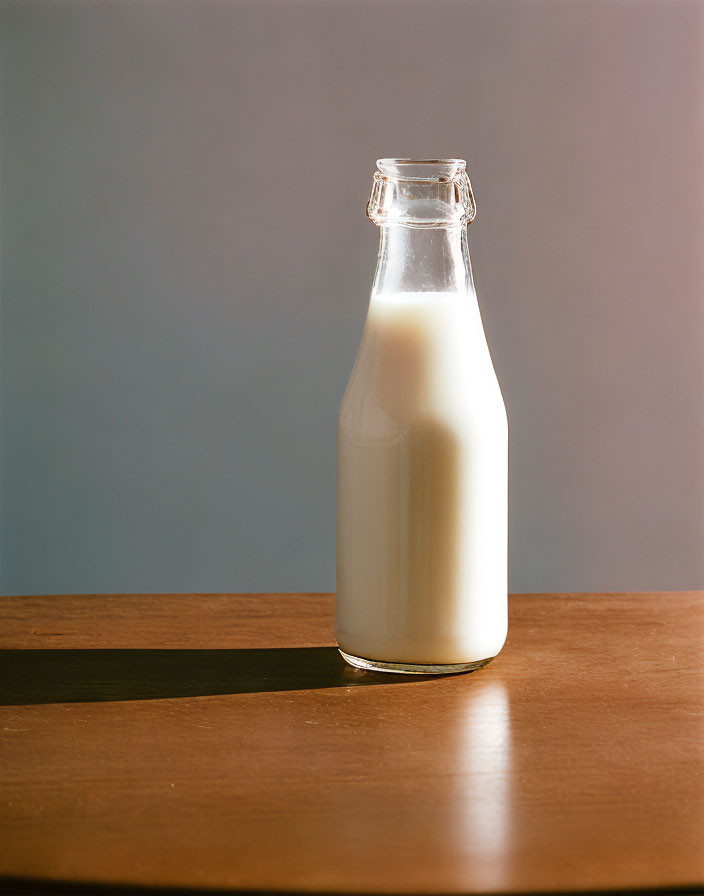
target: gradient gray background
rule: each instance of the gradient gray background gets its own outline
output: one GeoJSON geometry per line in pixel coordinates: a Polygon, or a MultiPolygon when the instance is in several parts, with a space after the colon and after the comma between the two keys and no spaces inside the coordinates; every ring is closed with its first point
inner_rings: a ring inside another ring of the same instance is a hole
{"type": "Polygon", "coordinates": [[[2,589],[5,593],[225,590],[330,590],[334,589],[335,424],[338,405],[358,344],[376,257],[377,231],[363,213],[377,156],[465,156],[480,207],[470,245],[484,321],[508,409],[511,437],[510,570],[513,591],[690,588],[703,586],[704,309],[704,3],[692,2],[369,0],[233,0],[229,2],[33,2],[2,2],[2,589]]]}

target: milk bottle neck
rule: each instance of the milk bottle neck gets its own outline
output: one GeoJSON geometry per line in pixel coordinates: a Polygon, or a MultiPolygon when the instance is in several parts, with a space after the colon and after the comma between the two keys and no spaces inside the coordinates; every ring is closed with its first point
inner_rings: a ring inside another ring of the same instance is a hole
{"type": "Polygon", "coordinates": [[[378,261],[372,291],[372,295],[425,292],[474,292],[469,254],[467,228],[464,224],[445,227],[411,227],[401,224],[390,224],[381,227],[378,261]]]}

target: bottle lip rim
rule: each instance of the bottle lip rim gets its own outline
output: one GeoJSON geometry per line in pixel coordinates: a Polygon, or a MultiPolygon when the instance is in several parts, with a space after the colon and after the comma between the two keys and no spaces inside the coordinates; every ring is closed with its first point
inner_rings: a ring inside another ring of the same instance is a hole
{"type": "Polygon", "coordinates": [[[378,169],[375,175],[375,179],[379,178],[401,182],[426,183],[445,183],[452,182],[466,174],[466,163],[464,159],[450,158],[438,158],[430,159],[406,157],[402,158],[390,158],[378,158],[376,164],[378,169]]]}
{"type": "Polygon", "coordinates": [[[459,166],[466,169],[466,161],[458,158],[435,158],[393,157],[379,158],[376,163],[378,167],[393,165],[414,164],[441,164],[459,166]]]}

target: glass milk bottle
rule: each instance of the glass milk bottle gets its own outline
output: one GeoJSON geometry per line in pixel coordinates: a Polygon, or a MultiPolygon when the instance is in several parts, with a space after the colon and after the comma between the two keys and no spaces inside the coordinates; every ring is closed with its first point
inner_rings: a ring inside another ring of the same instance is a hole
{"type": "Polygon", "coordinates": [[[483,666],[500,651],[507,634],[507,517],[508,433],[505,409],[484,334],[472,278],[468,249],[467,227],[477,210],[463,160],[379,159],[366,213],[381,228],[378,262],[361,343],[342,402],[338,420],[336,637],[343,657],[354,666],[370,670],[430,674],[470,671],[483,666]]]}

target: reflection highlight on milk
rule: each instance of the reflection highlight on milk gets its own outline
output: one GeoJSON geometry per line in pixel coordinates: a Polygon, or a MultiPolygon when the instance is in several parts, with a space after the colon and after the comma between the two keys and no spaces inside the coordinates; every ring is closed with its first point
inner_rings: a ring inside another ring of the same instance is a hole
{"type": "Polygon", "coordinates": [[[400,663],[469,663],[497,655],[506,637],[506,590],[507,423],[503,403],[489,354],[474,291],[373,294],[357,358],[341,406],[338,427],[338,560],[336,636],[342,650],[353,655],[400,663]]]}

